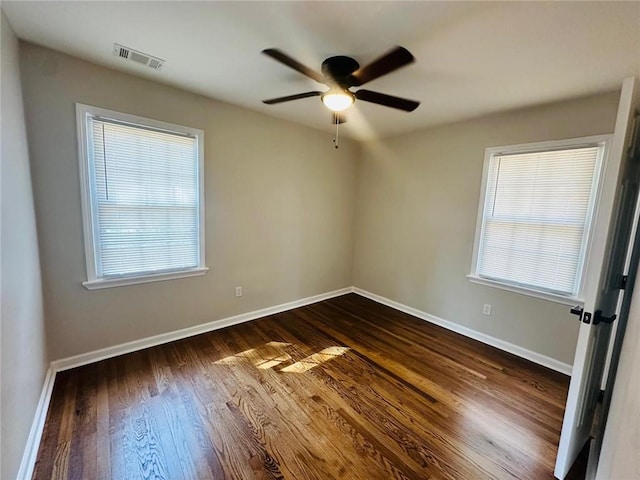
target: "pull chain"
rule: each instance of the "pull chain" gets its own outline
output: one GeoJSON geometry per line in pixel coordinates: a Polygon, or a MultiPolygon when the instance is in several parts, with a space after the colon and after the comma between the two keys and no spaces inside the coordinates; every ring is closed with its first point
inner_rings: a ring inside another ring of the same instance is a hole
{"type": "Polygon", "coordinates": [[[339,114],[336,112],[334,115],[336,127],[336,134],[334,138],[333,137],[334,148],[337,149],[339,148],[338,142],[339,138],[339,114]]]}

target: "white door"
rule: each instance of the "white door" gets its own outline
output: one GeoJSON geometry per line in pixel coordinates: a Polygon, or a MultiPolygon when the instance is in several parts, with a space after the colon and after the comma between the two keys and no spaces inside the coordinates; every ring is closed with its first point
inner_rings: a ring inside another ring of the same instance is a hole
{"type": "Polygon", "coordinates": [[[630,234],[624,212],[634,207],[637,190],[633,192],[624,186],[629,170],[629,148],[632,138],[632,128],[636,110],[640,109],[640,84],[635,78],[627,78],[623,83],[615,128],[608,155],[596,214],[593,226],[593,236],[586,267],[583,310],[579,317],[581,322],[554,473],[557,478],[564,479],[578,454],[589,438],[599,395],[611,332],[611,323],[606,322],[615,315],[621,290],[616,280],[624,261],[630,234]]]}
{"type": "MultiPolygon", "coordinates": [[[[615,341],[610,349],[611,355],[610,367],[599,414],[593,430],[586,475],[587,480],[596,479],[596,470],[601,474],[599,465],[606,427],[609,436],[619,428],[623,422],[635,421],[627,416],[620,416],[620,411],[611,411],[612,426],[608,426],[611,403],[615,386],[619,395],[623,392],[636,392],[640,390],[633,390],[632,378],[625,384],[616,384],[618,368],[621,357],[624,337],[630,334],[632,338],[626,339],[625,344],[633,342],[634,338],[640,339],[640,332],[634,332],[633,327],[638,325],[631,324],[631,329],[627,334],[627,328],[630,318],[634,288],[638,278],[638,267],[640,263],[640,197],[636,202],[636,207],[630,222],[633,230],[624,269],[625,291],[620,303],[620,313],[616,323],[615,341]]],[[[640,116],[636,116],[635,128],[635,150],[636,188],[640,190],[640,134],[640,116]]],[[[603,471],[607,472],[614,467],[612,448],[609,444],[608,457],[604,459],[603,471]]],[[[617,446],[616,455],[618,459],[623,458],[625,454],[620,455],[618,451],[628,448],[626,444],[617,446]]],[[[629,445],[627,455],[635,449],[631,442],[627,442],[629,445]]],[[[603,473],[600,478],[615,478],[603,473]]],[[[637,463],[637,471],[640,471],[640,463],[637,463]]],[[[640,474],[635,476],[640,479],[640,474]]],[[[633,476],[629,473],[629,479],[633,476]]]]}

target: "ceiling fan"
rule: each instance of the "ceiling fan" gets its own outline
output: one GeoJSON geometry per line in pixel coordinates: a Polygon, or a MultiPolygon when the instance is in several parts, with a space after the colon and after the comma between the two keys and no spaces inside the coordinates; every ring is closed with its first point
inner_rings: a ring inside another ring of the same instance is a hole
{"type": "Polygon", "coordinates": [[[360,89],[354,92],[350,91],[350,87],[357,87],[396,70],[415,61],[413,55],[405,48],[397,46],[369,64],[361,68],[358,62],[351,57],[343,56],[336,56],[330,57],[323,61],[321,67],[322,74],[300,63],[278,49],[264,49],[262,53],[287,66],[328,87],[327,91],[311,91],[262,101],[270,105],[311,97],[320,96],[325,106],[334,112],[334,120],[337,124],[344,121],[339,113],[350,107],[356,99],[410,112],[414,110],[419,106],[420,102],[364,89],[360,89]]]}

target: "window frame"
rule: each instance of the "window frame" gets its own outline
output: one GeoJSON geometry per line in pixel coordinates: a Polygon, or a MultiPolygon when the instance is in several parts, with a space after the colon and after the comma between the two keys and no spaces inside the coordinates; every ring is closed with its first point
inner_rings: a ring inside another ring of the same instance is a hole
{"type": "Polygon", "coordinates": [[[585,281],[587,274],[587,261],[592,243],[594,232],[592,227],[597,215],[612,135],[606,134],[552,141],[547,141],[485,148],[485,152],[482,176],[470,273],[467,277],[472,283],[488,286],[567,305],[583,305],[585,281]],[[590,199],[581,250],[580,262],[577,271],[577,287],[575,295],[565,295],[535,288],[513,282],[485,278],[478,275],[478,268],[480,261],[480,247],[484,226],[484,213],[487,196],[487,184],[491,161],[493,157],[499,154],[520,154],[579,148],[582,147],[596,147],[600,148],[592,182],[594,190],[590,199]]]}
{"type": "Polygon", "coordinates": [[[209,269],[205,262],[205,238],[204,157],[204,130],[197,129],[84,104],[76,103],[76,116],[81,195],[82,217],[87,280],[82,282],[82,286],[90,290],[138,284],[204,275],[209,269]],[[192,136],[196,138],[198,162],[197,171],[198,201],[198,220],[199,262],[198,266],[157,273],[140,273],[119,276],[99,277],[97,273],[100,250],[97,246],[98,239],[97,197],[94,187],[95,179],[92,178],[91,165],[92,147],[89,123],[91,117],[100,117],[131,125],[131,126],[192,136]]]}

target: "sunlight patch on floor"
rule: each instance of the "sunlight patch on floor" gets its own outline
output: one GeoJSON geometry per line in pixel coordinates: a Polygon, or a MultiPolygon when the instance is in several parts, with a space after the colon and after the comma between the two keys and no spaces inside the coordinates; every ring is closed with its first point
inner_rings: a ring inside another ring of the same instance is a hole
{"type": "Polygon", "coordinates": [[[298,362],[283,368],[279,371],[290,373],[302,373],[307,371],[322,363],[342,355],[348,351],[348,347],[333,346],[324,349],[320,352],[311,355],[298,362]]]}
{"type": "Polygon", "coordinates": [[[243,361],[250,361],[256,367],[262,369],[272,368],[284,362],[292,360],[289,354],[284,351],[284,348],[291,345],[290,343],[278,342],[268,342],[261,346],[256,348],[252,348],[236,354],[226,357],[213,363],[223,365],[232,365],[241,363],[243,361]]]}
{"type": "MultiPolygon", "coordinates": [[[[284,349],[292,344],[289,343],[271,341],[259,347],[248,349],[244,351],[218,360],[213,364],[222,365],[234,365],[249,361],[254,366],[259,369],[265,370],[274,368],[281,364],[293,361],[292,357],[284,349]]],[[[320,364],[333,359],[342,355],[348,351],[349,347],[334,346],[326,348],[303,359],[279,370],[279,371],[289,373],[303,373],[320,364]]]]}

